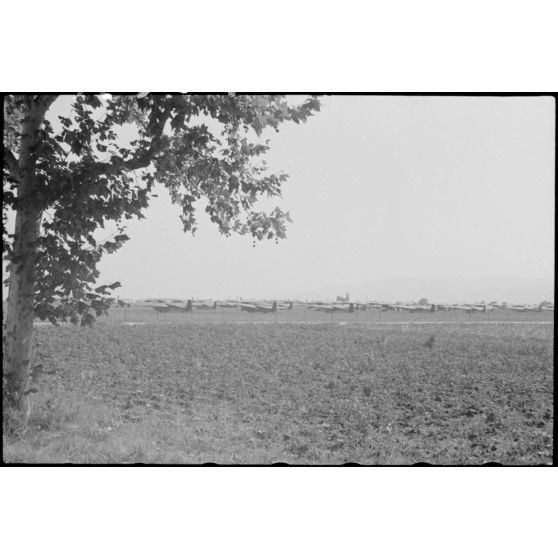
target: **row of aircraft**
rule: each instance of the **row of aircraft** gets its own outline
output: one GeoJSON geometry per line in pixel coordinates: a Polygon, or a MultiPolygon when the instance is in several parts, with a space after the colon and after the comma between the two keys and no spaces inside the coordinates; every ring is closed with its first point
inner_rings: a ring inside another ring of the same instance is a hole
{"type": "Polygon", "coordinates": [[[305,306],[308,308],[329,313],[340,312],[354,312],[357,305],[354,303],[327,304],[323,303],[313,303],[305,306]]]}
{"type": "Polygon", "coordinates": [[[311,302],[291,301],[237,301],[231,300],[221,301],[188,299],[190,300],[168,299],[146,299],[135,303],[153,309],[158,312],[191,312],[195,310],[215,310],[219,308],[238,308],[242,311],[250,313],[273,313],[285,310],[291,310],[295,306],[327,313],[364,311],[365,310],[378,310],[384,312],[391,311],[415,313],[421,313],[441,311],[464,311],[468,313],[483,312],[488,312],[501,309],[517,312],[531,312],[554,311],[554,304],[524,305],[508,305],[491,302],[487,304],[398,304],[375,302],[366,303],[354,302],[341,302],[331,303],[316,301],[311,302]]]}
{"type": "Polygon", "coordinates": [[[218,308],[240,308],[241,311],[245,311],[251,313],[259,312],[264,313],[276,312],[279,310],[286,310],[294,308],[292,302],[278,304],[275,300],[272,304],[265,302],[252,302],[224,301],[196,300],[190,299],[186,301],[181,300],[147,299],[140,302],[140,305],[149,307],[158,312],[164,313],[173,311],[188,312],[195,310],[215,310],[218,308]]]}
{"type": "Polygon", "coordinates": [[[139,302],[139,305],[150,307],[156,311],[162,313],[173,311],[190,312],[194,309],[199,310],[203,310],[216,309],[216,302],[206,301],[195,301],[191,299],[186,301],[177,299],[170,300],[158,299],[148,299],[139,302]]]}
{"type": "Polygon", "coordinates": [[[479,312],[488,312],[500,309],[521,312],[540,312],[544,310],[554,311],[554,305],[550,304],[546,305],[542,304],[536,305],[511,305],[499,304],[495,302],[485,304],[440,304],[420,305],[416,304],[412,305],[390,304],[382,303],[371,303],[368,307],[385,311],[391,310],[395,311],[422,312],[449,311],[453,311],[458,310],[470,313],[479,312]]]}

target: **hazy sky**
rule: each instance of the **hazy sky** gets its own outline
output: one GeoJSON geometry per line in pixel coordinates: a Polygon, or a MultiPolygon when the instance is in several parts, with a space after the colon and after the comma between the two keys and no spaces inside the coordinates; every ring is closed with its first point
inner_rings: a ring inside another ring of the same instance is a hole
{"type": "Polygon", "coordinates": [[[391,277],[473,278],[481,276],[550,277],[554,274],[554,100],[550,98],[334,96],[324,98],[322,111],[302,125],[288,124],[269,134],[271,148],[266,157],[271,170],[283,170],[291,176],[277,204],[292,214],[287,239],[276,245],[273,241],[258,243],[254,249],[250,237],[222,238],[202,210],[196,237],[183,233],[177,207],[172,205],[163,186],[140,222],[131,221],[127,232],[131,238],[118,253],[105,257],[100,266],[103,282],[121,281],[120,297],[222,298],[227,297],[283,297],[329,285],[347,285],[391,277]]]}

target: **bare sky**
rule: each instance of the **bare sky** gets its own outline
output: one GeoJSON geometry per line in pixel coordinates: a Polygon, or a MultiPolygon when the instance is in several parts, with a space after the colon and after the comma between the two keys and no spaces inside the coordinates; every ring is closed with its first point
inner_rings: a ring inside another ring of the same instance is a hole
{"type": "Polygon", "coordinates": [[[162,186],[142,221],[130,222],[127,233],[131,238],[118,253],[105,257],[100,266],[103,282],[122,281],[118,295],[131,298],[154,297],[202,298],[247,297],[285,297],[330,285],[348,285],[392,277],[449,278],[462,279],[486,276],[552,278],[554,271],[554,100],[550,97],[430,97],[336,96],[324,98],[322,111],[302,125],[288,124],[268,135],[272,146],[266,157],[271,170],[283,170],[291,176],[277,205],[290,212],[294,222],[289,226],[287,239],[276,245],[273,241],[258,243],[253,249],[251,237],[222,238],[201,210],[199,230],[195,238],[182,232],[178,207],[172,205],[162,186]]]}

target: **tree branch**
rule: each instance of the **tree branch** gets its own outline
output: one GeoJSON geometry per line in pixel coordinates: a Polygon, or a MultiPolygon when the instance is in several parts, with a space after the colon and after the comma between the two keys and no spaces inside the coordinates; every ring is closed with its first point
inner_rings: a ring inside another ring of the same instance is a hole
{"type": "Polygon", "coordinates": [[[19,181],[19,161],[10,149],[5,146],[3,151],[4,157],[4,165],[11,175],[19,181]]]}
{"type": "Polygon", "coordinates": [[[53,103],[58,97],[60,95],[54,94],[47,94],[45,95],[35,95],[33,99],[37,102],[43,105],[45,112],[48,110],[53,103]]]}
{"type": "Polygon", "coordinates": [[[153,159],[159,150],[159,143],[162,137],[165,125],[168,120],[168,115],[165,119],[161,119],[156,127],[154,127],[151,140],[151,144],[148,149],[138,154],[130,160],[126,161],[116,158],[113,155],[111,162],[105,163],[98,162],[95,169],[95,175],[107,174],[114,170],[134,171],[149,166],[153,159]]]}

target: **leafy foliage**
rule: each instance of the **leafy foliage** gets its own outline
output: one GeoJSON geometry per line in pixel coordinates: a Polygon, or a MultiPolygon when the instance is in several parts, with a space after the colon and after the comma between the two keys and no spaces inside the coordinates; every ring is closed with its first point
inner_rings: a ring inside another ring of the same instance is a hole
{"type": "Polygon", "coordinates": [[[105,313],[113,300],[108,295],[118,284],[95,287],[99,275],[97,265],[103,255],[118,250],[128,238],[124,233],[126,220],[142,217],[156,184],[166,185],[173,201],[182,207],[181,221],[185,232],[196,233],[195,204],[205,199],[205,210],[222,234],[249,234],[258,240],[284,238],[289,215],[278,207],[268,213],[255,210],[255,204],[261,197],[279,197],[287,174],[269,174],[261,157],[269,148],[268,143],[253,143],[248,139],[252,133],[259,137],[265,128],[277,129],[285,121],[300,123],[320,109],[320,101],[314,95],[293,107],[284,96],[272,95],[103,95],[79,94],[74,97],[70,114],[61,116],[56,124],[45,118],[33,149],[36,168],[33,184],[24,196],[18,196],[19,172],[17,155],[22,126],[31,103],[41,96],[6,95],[4,106],[3,256],[10,262],[9,270],[19,272],[25,263],[13,251],[13,237],[7,230],[7,211],[33,211],[41,217],[40,233],[34,249],[35,314],[56,324],[65,319],[90,325],[95,316],[105,313]],[[93,234],[108,224],[115,224],[119,233],[99,244],[93,234]],[[125,125],[133,126],[138,136],[125,147],[119,140],[119,129],[125,125]]]}

